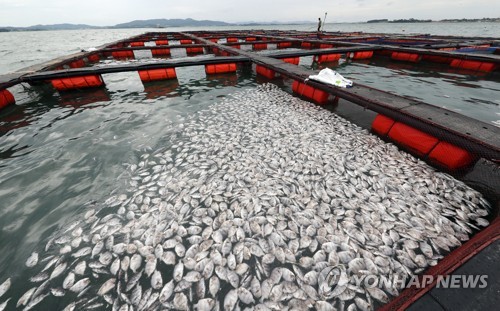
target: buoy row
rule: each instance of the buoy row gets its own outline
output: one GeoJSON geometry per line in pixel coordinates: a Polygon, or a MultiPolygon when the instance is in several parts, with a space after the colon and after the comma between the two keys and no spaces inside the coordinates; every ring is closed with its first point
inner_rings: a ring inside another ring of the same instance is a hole
{"type": "Polygon", "coordinates": [[[292,85],[292,89],[294,93],[298,95],[309,99],[319,104],[324,104],[328,101],[329,95],[329,93],[315,88],[302,82],[295,80],[292,85]]]}
{"type": "Polygon", "coordinates": [[[391,52],[391,59],[401,61],[416,63],[420,62],[422,60],[432,62],[442,63],[447,64],[454,68],[476,71],[489,72],[494,71],[497,67],[495,63],[482,61],[461,59],[456,58],[437,55],[423,55],[415,53],[399,52],[391,52]]]}
{"type": "Polygon", "coordinates": [[[448,170],[453,171],[471,166],[477,158],[476,156],[466,150],[448,142],[439,139],[431,135],[388,117],[379,113],[372,123],[372,130],[377,134],[396,143],[398,145],[422,158],[426,159],[435,164],[448,170]]]}
{"type": "MultiPolygon", "coordinates": [[[[83,76],[64,78],[52,79],[51,82],[54,88],[59,91],[66,91],[74,89],[90,88],[103,86],[104,84],[101,75],[83,75],[83,76]]],[[[175,79],[177,76],[175,68],[160,68],[156,69],[140,70],[138,72],[141,81],[146,82],[175,79]]],[[[207,75],[226,73],[236,72],[237,67],[236,63],[226,63],[224,64],[209,64],[205,65],[205,71],[207,75]]],[[[14,103],[14,99],[11,93],[7,90],[3,90],[0,99],[0,106],[14,103]]]]}

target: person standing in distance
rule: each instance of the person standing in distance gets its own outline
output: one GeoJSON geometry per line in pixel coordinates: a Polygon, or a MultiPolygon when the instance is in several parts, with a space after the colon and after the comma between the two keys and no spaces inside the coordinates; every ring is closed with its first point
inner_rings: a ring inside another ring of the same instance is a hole
{"type": "Polygon", "coordinates": [[[321,18],[318,18],[318,22],[317,33],[317,37],[318,39],[320,38],[321,24],[322,26],[321,18]]]}

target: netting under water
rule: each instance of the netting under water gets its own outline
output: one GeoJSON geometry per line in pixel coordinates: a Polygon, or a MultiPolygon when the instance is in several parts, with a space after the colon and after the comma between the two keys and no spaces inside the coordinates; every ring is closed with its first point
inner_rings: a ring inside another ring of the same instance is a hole
{"type": "MultiPolygon", "coordinates": [[[[480,193],[448,175],[437,171],[421,161],[372,135],[367,131],[330,112],[289,95],[272,84],[266,84],[257,88],[233,94],[178,124],[165,125],[165,146],[142,156],[140,162],[129,167],[126,187],[121,194],[114,195],[101,204],[89,205],[85,214],[54,236],[44,248],[31,255],[26,264],[34,276],[29,280],[13,279],[12,282],[30,282],[32,289],[8,302],[10,307],[57,309],[97,309],[132,310],[171,309],[229,310],[251,308],[258,310],[307,309],[372,309],[397,295],[402,288],[386,283],[378,289],[354,282],[355,276],[374,275],[389,278],[408,278],[434,265],[452,249],[467,241],[472,233],[488,224],[489,204],[480,193]],[[333,286],[325,280],[333,268],[342,275],[333,286]]],[[[7,298],[10,279],[1,288],[7,298]]]]}

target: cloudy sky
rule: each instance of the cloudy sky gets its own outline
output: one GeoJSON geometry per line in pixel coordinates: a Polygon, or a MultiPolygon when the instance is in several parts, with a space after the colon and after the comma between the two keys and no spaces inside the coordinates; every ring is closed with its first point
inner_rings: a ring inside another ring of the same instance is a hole
{"type": "Polygon", "coordinates": [[[169,18],[186,18],[218,20],[227,22],[270,21],[314,21],[328,11],[327,22],[352,22],[383,18],[393,19],[406,18],[432,19],[500,17],[500,0],[302,0],[158,0],[83,0],[79,1],[69,0],[0,0],[0,26],[26,26],[38,24],[79,23],[101,26],[106,26],[138,19],[169,18]]]}

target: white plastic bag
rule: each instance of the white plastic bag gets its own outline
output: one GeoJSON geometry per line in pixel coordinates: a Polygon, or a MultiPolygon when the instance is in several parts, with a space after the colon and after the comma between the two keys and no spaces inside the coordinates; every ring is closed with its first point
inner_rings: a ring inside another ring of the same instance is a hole
{"type": "Polygon", "coordinates": [[[307,79],[309,79],[323,83],[332,85],[345,88],[352,87],[353,83],[351,80],[346,79],[341,75],[335,71],[332,70],[328,68],[324,68],[326,69],[321,70],[318,75],[312,75],[307,79]]]}

